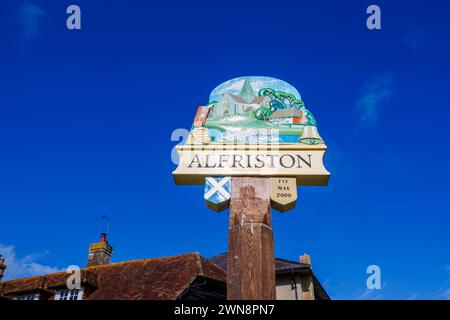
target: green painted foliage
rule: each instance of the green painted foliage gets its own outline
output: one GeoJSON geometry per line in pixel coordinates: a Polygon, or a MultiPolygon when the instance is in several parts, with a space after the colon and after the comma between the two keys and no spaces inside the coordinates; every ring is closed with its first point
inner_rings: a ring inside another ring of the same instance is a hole
{"type": "Polygon", "coordinates": [[[317,128],[317,123],[315,118],[311,112],[309,110],[305,109],[304,109],[306,113],[307,123],[305,123],[305,125],[316,126],[317,128]]]}
{"type": "Polygon", "coordinates": [[[258,93],[259,96],[267,96],[271,99],[270,104],[272,112],[279,109],[294,108],[292,107],[299,109],[304,106],[304,102],[297,98],[292,94],[281,91],[277,91],[270,88],[262,88],[258,93]]]}
{"type": "Polygon", "coordinates": [[[255,115],[256,119],[260,120],[267,121],[269,117],[272,113],[271,109],[262,106],[255,110],[255,115]]]}

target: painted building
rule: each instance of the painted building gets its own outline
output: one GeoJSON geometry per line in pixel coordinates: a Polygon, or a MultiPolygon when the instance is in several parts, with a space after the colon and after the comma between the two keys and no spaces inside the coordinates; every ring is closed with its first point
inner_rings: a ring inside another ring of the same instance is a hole
{"type": "Polygon", "coordinates": [[[211,107],[210,116],[228,116],[239,115],[249,113],[254,111],[261,106],[267,107],[269,106],[270,98],[266,96],[257,96],[254,92],[249,79],[246,79],[242,87],[241,92],[237,95],[229,93],[225,93],[221,96],[220,100],[211,107]]]}
{"type": "Polygon", "coordinates": [[[288,109],[279,109],[275,111],[269,116],[268,121],[273,124],[278,125],[294,125],[292,124],[298,125],[302,124],[303,112],[304,111],[299,110],[296,108],[290,108],[288,109]]]}

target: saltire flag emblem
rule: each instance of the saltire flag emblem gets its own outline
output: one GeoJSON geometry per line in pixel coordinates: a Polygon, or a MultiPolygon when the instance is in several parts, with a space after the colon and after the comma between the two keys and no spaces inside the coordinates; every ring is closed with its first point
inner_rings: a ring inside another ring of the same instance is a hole
{"type": "Polygon", "coordinates": [[[208,208],[218,211],[220,211],[228,207],[231,196],[231,177],[205,177],[205,186],[204,197],[208,208]]]}

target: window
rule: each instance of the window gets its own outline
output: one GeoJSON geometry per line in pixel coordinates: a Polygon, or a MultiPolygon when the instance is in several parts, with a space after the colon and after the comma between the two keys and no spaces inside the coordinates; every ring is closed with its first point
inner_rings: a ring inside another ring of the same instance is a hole
{"type": "Polygon", "coordinates": [[[34,294],[29,294],[17,296],[12,299],[14,300],[39,300],[39,293],[32,293],[34,294]]]}
{"type": "Polygon", "coordinates": [[[83,290],[77,289],[67,289],[63,290],[58,290],[55,296],[55,300],[82,300],[83,294],[83,290]]]}

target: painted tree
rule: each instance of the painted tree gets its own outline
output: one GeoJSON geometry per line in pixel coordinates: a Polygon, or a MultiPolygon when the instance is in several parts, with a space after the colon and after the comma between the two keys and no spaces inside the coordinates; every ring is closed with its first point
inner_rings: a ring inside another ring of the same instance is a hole
{"type": "Polygon", "coordinates": [[[269,117],[272,113],[271,109],[263,106],[261,106],[255,110],[255,116],[258,120],[262,120],[267,121],[269,117]]]}
{"type": "Polygon", "coordinates": [[[297,98],[292,94],[286,92],[280,91],[275,90],[270,88],[262,88],[258,93],[259,96],[268,96],[270,99],[269,106],[270,104],[270,110],[273,112],[279,109],[295,108],[299,109],[304,107],[304,102],[297,98]]]}

